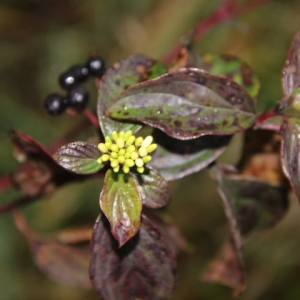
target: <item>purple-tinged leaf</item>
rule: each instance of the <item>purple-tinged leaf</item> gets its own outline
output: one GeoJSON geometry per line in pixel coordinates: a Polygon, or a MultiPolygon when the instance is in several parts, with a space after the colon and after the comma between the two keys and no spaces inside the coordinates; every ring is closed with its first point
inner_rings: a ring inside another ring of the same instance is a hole
{"type": "Polygon", "coordinates": [[[121,60],[109,68],[107,70],[101,80],[98,92],[98,102],[97,109],[100,125],[104,136],[110,135],[113,130],[122,131],[131,130],[135,133],[142,126],[133,122],[120,122],[106,117],[105,114],[106,109],[110,106],[114,98],[118,96],[121,92],[130,86],[146,80],[155,78],[165,73],[166,71],[163,64],[148,57],[143,55],[138,55],[136,54],[121,60]]]}
{"type": "Polygon", "coordinates": [[[201,276],[201,279],[205,282],[217,282],[234,289],[234,295],[235,297],[239,295],[244,291],[245,287],[245,269],[243,263],[240,259],[240,254],[236,249],[232,241],[225,244],[218,255],[216,257],[208,266],[204,272],[201,276]]]}
{"type": "Polygon", "coordinates": [[[106,115],[110,117],[122,120],[129,120],[138,121],[160,129],[170,136],[179,139],[184,140],[193,139],[205,135],[230,135],[244,130],[252,126],[255,118],[255,101],[242,86],[224,77],[212,75],[202,70],[196,69],[183,69],[164,75],[156,79],[147,81],[130,87],[117,97],[112,106],[107,109],[106,115]]]}
{"type": "Polygon", "coordinates": [[[170,192],[168,184],[158,171],[151,167],[147,165],[145,172],[142,174],[131,174],[132,178],[135,183],[138,190],[140,194],[143,204],[147,207],[155,209],[156,208],[160,208],[166,205],[170,198],[170,192]]]}
{"type": "Polygon", "coordinates": [[[58,151],[56,151],[53,155],[54,160],[61,166],[66,169],[75,173],[80,174],[92,174],[97,172],[105,166],[97,162],[97,159],[101,156],[101,152],[98,150],[97,146],[91,143],[87,142],[74,142],[61,147],[58,151]]]}
{"type": "Polygon", "coordinates": [[[287,59],[283,68],[282,75],[282,82],[284,94],[289,97],[300,84],[300,32],[298,32],[296,36],[295,36],[293,40],[287,56],[287,59]]]}
{"type": "Polygon", "coordinates": [[[57,238],[55,237],[52,238],[41,236],[33,231],[29,226],[20,212],[14,211],[15,222],[19,230],[27,239],[35,261],[40,270],[53,280],[77,287],[89,289],[92,287],[88,274],[89,258],[89,247],[92,230],[91,229],[79,230],[76,229],[66,232],[59,233],[57,238]]]}
{"type": "Polygon", "coordinates": [[[10,135],[13,144],[13,148],[14,154],[19,162],[23,162],[27,160],[28,159],[33,158],[36,160],[43,159],[41,160],[47,161],[51,160],[52,161],[51,155],[45,146],[38,142],[28,135],[20,131],[16,130],[11,130],[10,135]]]}
{"type": "Polygon", "coordinates": [[[205,168],[223,153],[231,139],[231,136],[205,136],[192,140],[184,141],[175,139],[168,136],[159,130],[155,130],[153,135],[155,140],[159,145],[153,155],[153,158],[150,165],[157,169],[166,180],[173,180],[178,179],[199,171],[205,168]]]}
{"type": "Polygon", "coordinates": [[[150,220],[161,232],[164,237],[165,237],[177,258],[178,258],[192,251],[190,246],[178,227],[172,219],[171,216],[164,211],[160,210],[155,210],[151,209],[143,208],[143,214],[147,216],[150,220]]]}
{"type": "Polygon", "coordinates": [[[300,120],[295,118],[290,118],[283,121],[282,128],[282,162],[283,170],[289,180],[292,187],[299,201],[300,201],[300,162],[299,158],[300,150],[300,120]]]}
{"type": "Polygon", "coordinates": [[[160,232],[145,216],[143,216],[139,233],[131,240],[119,249],[116,241],[110,236],[108,225],[103,218],[97,220],[94,229],[91,245],[90,277],[96,291],[102,296],[104,300],[130,300],[134,299],[145,300],[161,300],[168,299],[174,289],[176,282],[176,261],[173,252],[160,232]]]}
{"type": "Polygon", "coordinates": [[[100,206],[103,212],[109,220],[111,227],[112,235],[118,240],[120,248],[129,240],[138,233],[140,226],[140,218],[142,206],[142,202],[141,197],[135,183],[129,174],[115,173],[110,168],[105,174],[104,185],[100,197],[100,206]]]}
{"type": "MultiPolygon", "coordinates": [[[[219,192],[222,198],[225,207],[230,213],[226,213],[229,222],[236,227],[237,231],[244,235],[255,229],[267,228],[272,226],[279,222],[286,212],[288,207],[288,201],[287,197],[288,189],[282,185],[274,184],[258,178],[238,175],[228,170],[227,166],[221,165],[215,166],[215,173],[219,188],[219,192]]],[[[240,237],[236,237],[237,241],[240,237]]]]}

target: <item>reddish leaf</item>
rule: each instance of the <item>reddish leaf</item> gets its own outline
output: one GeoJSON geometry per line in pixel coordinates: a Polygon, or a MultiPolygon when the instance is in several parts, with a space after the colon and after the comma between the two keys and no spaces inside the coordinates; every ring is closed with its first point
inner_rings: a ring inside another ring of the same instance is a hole
{"type": "Polygon", "coordinates": [[[97,108],[98,116],[101,128],[104,135],[110,135],[112,131],[124,131],[128,130],[137,131],[141,126],[138,124],[130,122],[119,122],[106,117],[105,118],[104,112],[111,104],[114,98],[119,95],[122,91],[130,86],[148,79],[155,78],[165,73],[165,69],[162,63],[156,61],[143,55],[138,55],[136,54],[121,60],[109,68],[107,70],[101,80],[98,95],[98,104],[97,108]]]}
{"type": "Polygon", "coordinates": [[[299,140],[300,134],[300,123],[299,119],[293,118],[289,118],[284,121],[282,125],[282,138],[283,136],[282,145],[282,164],[284,172],[289,180],[292,187],[300,202],[300,164],[299,160],[300,146],[299,140]]]}
{"type": "Polygon", "coordinates": [[[91,234],[91,229],[80,230],[74,229],[68,232],[60,233],[58,238],[53,238],[43,237],[37,234],[30,229],[24,217],[18,212],[14,212],[15,221],[17,226],[20,231],[27,238],[37,266],[48,276],[54,280],[70,285],[82,288],[92,288],[88,275],[89,255],[89,246],[91,234]]]}
{"type": "Polygon", "coordinates": [[[155,208],[159,208],[165,206],[168,202],[170,198],[170,192],[168,184],[158,171],[148,166],[143,174],[131,174],[132,178],[135,183],[138,190],[143,203],[146,207],[155,208]]]}
{"type": "Polygon", "coordinates": [[[282,74],[282,82],[283,86],[284,94],[288,96],[292,94],[295,89],[300,86],[300,32],[298,32],[296,36],[294,38],[288,54],[287,59],[284,66],[282,74]]]}
{"type": "Polygon", "coordinates": [[[109,230],[104,218],[98,219],[95,225],[91,245],[91,253],[90,276],[95,289],[102,296],[104,300],[130,300],[134,299],[147,300],[161,300],[169,298],[174,288],[176,281],[176,263],[173,252],[159,231],[144,215],[143,217],[139,234],[119,249],[115,242],[110,235],[109,230]]]}
{"type": "Polygon", "coordinates": [[[28,135],[20,131],[16,130],[11,130],[10,135],[13,145],[14,149],[14,153],[19,162],[23,162],[27,160],[29,158],[33,158],[36,160],[50,160],[52,161],[51,155],[45,146],[41,144],[28,135]]]}
{"type": "Polygon", "coordinates": [[[246,129],[252,125],[255,118],[254,109],[255,105],[254,100],[246,91],[243,87],[226,78],[212,75],[199,69],[183,69],[164,75],[156,79],[147,81],[133,86],[129,88],[120,95],[106,112],[107,116],[123,120],[130,120],[139,121],[149,125],[160,129],[170,136],[175,138],[184,140],[191,139],[205,135],[229,135],[246,129]]]}
{"type": "Polygon", "coordinates": [[[140,217],[142,206],[142,202],[141,197],[135,183],[129,174],[119,173],[114,173],[110,168],[106,173],[104,181],[104,185],[100,197],[100,206],[103,212],[109,220],[111,227],[112,235],[118,240],[120,248],[129,240],[138,233],[140,225],[140,217]]]}
{"type": "Polygon", "coordinates": [[[75,173],[80,174],[92,174],[97,172],[105,166],[97,162],[97,159],[101,156],[101,152],[98,150],[97,146],[91,143],[87,142],[74,142],[61,147],[58,151],[56,151],[53,155],[54,160],[61,166],[66,169],[75,173]]]}
{"type": "Polygon", "coordinates": [[[226,148],[227,145],[231,139],[231,136],[205,136],[192,140],[184,141],[175,139],[168,136],[159,130],[155,130],[153,135],[155,140],[159,145],[154,153],[152,161],[150,163],[154,168],[158,170],[163,177],[167,180],[173,180],[178,179],[199,171],[205,168],[222,154],[226,148]]]}

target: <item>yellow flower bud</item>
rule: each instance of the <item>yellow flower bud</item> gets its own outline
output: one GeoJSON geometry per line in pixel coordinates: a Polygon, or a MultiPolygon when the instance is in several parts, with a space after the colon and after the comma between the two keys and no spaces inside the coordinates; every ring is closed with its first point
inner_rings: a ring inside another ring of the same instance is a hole
{"type": "Polygon", "coordinates": [[[146,157],[145,155],[142,159],[144,163],[150,162],[152,159],[152,157],[148,155],[146,157]]]}
{"type": "Polygon", "coordinates": [[[120,137],[116,140],[116,145],[120,148],[118,149],[123,148],[124,148],[125,144],[124,139],[120,137]]]}
{"type": "Polygon", "coordinates": [[[118,153],[120,156],[124,156],[126,152],[126,150],[124,149],[120,149],[118,153]]]}
{"type": "Polygon", "coordinates": [[[118,135],[118,137],[124,139],[125,136],[125,132],[124,131],[120,131],[118,135]]]}
{"type": "Polygon", "coordinates": [[[146,156],[148,153],[147,149],[143,147],[140,147],[138,151],[139,155],[142,157],[146,156]]]}
{"type": "Polygon", "coordinates": [[[154,151],[155,149],[156,151],[157,145],[158,144],[151,144],[151,145],[147,147],[148,154],[149,153],[150,153],[154,151]]]}
{"type": "Polygon", "coordinates": [[[116,152],[116,154],[119,150],[118,146],[116,144],[112,144],[111,149],[109,149],[113,152],[116,152]]]}
{"type": "Polygon", "coordinates": [[[104,143],[99,143],[98,145],[98,149],[102,152],[104,153],[108,152],[108,150],[104,143]]]}
{"type": "Polygon", "coordinates": [[[126,152],[124,155],[125,158],[127,159],[131,158],[131,153],[130,152],[126,152]]]}
{"type": "Polygon", "coordinates": [[[101,157],[102,161],[105,162],[109,160],[110,159],[110,155],[106,154],[103,154],[101,157]]]}
{"type": "Polygon", "coordinates": [[[124,165],[123,168],[123,172],[125,173],[129,173],[130,169],[128,166],[124,165]]]}
{"type": "Polygon", "coordinates": [[[132,159],[126,159],[125,161],[125,165],[129,167],[133,167],[135,163],[134,162],[132,159]]]}
{"type": "Polygon", "coordinates": [[[131,153],[131,158],[132,160],[136,160],[139,156],[137,152],[135,151],[131,153]]]}
{"type": "Polygon", "coordinates": [[[139,147],[139,145],[140,147],[143,141],[143,137],[139,137],[137,138],[136,138],[135,142],[135,146],[139,147]]]}
{"type": "Polygon", "coordinates": [[[125,140],[127,140],[131,135],[132,137],[132,131],[131,130],[127,130],[124,135],[125,140]]]}
{"type": "Polygon", "coordinates": [[[139,159],[136,159],[135,163],[137,167],[143,167],[144,163],[142,159],[141,158],[137,158],[139,159]]]}
{"type": "Polygon", "coordinates": [[[114,140],[116,141],[119,136],[118,135],[117,131],[113,131],[111,135],[114,140]]]}
{"type": "Polygon", "coordinates": [[[111,149],[110,148],[112,144],[112,142],[105,142],[105,145],[107,149],[111,149]]]}
{"type": "Polygon", "coordinates": [[[116,159],[118,159],[119,163],[124,164],[125,162],[125,157],[124,156],[120,156],[116,159]]]}
{"type": "Polygon", "coordinates": [[[130,145],[129,147],[128,145],[126,152],[127,152],[131,153],[135,151],[135,146],[134,145],[130,145]]]}
{"type": "Polygon", "coordinates": [[[114,159],[111,161],[111,166],[112,168],[116,168],[119,164],[118,160],[114,159]]]}
{"type": "Polygon", "coordinates": [[[111,136],[106,136],[105,138],[105,142],[112,143],[112,141],[110,137],[111,136]]]}
{"type": "Polygon", "coordinates": [[[144,169],[145,171],[144,167],[138,167],[137,170],[139,173],[144,173],[144,169]]]}
{"type": "Polygon", "coordinates": [[[141,145],[141,147],[148,148],[146,147],[150,146],[153,141],[153,137],[151,136],[147,136],[143,141],[141,145]]]}
{"type": "Polygon", "coordinates": [[[97,163],[102,164],[102,160],[100,156],[97,160],[97,163]]]}
{"type": "Polygon", "coordinates": [[[119,164],[117,167],[113,168],[113,171],[117,173],[118,171],[119,173],[120,168],[119,164]]]}
{"type": "Polygon", "coordinates": [[[132,145],[135,141],[135,136],[129,136],[126,141],[126,145],[128,146],[132,145]]]}
{"type": "Polygon", "coordinates": [[[118,157],[118,153],[114,152],[111,152],[110,155],[112,158],[117,159],[118,157]]]}

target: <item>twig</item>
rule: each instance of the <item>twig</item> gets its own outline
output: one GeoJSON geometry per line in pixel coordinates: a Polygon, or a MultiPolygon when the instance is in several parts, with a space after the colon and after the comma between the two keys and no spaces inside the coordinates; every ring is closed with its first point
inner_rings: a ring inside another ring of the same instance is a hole
{"type": "MultiPolygon", "coordinates": [[[[184,36],[187,40],[194,40],[198,39],[206,32],[213,27],[222,22],[244,13],[256,7],[265,4],[271,0],[251,0],[242,4],[238,5],[238,0],[225,0],[223,4],[222,4],[216,9],[214,13],[209,16],[205,19],[201,21],[196,25],[194,30],[192,31],[189,30],[184,36]]],[[[161,60],[168,66],[177,55],[181,47],[181,43],[177,43],[161,60]]]]}
{"type": "Polygon", "coordinates": [[[94,113],[88,109],[84,109],[83,112],[83,113],[87,118],[95,127],[99,128],[99,121],[96,115],[94,115],[94,113]]]}
{"type": "Polygon", "coordinates": [[[28,204],[37,200],[40,196],[41,195],[32,197],[34,196],[23,195],[25,196],[21,196],[15,200],[11,202],[4,204],[1,206],[0,207],[0,214],[2,214],[10,211],[23,205],[28,204]]]}

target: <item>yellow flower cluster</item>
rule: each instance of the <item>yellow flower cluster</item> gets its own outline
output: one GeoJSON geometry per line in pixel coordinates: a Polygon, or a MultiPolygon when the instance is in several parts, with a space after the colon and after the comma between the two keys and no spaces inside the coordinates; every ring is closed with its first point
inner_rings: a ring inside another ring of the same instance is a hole
{"type": "Polygon", "coordinates": [[[149,162],[152,158],[149,154],[157,148],[157,144],[153,144],[153,137],[148,135],[145,139],[142,137],[137,137],[137,138],[133,135],[131,130],[127,130],[126,132],[123,131],[119,132],[113,131],[111,137],[106,135],[105,139],[105,143],[99,143],[98,148],[103,154],[98,158],[97,162],[99,163],[109,162],[114,172],[119,172],[121,166],[124,173],[129,173],[131,167],[136,166],[139,173],[143,173],[145,169],[144,168],[145,163],[149,162]]]}

